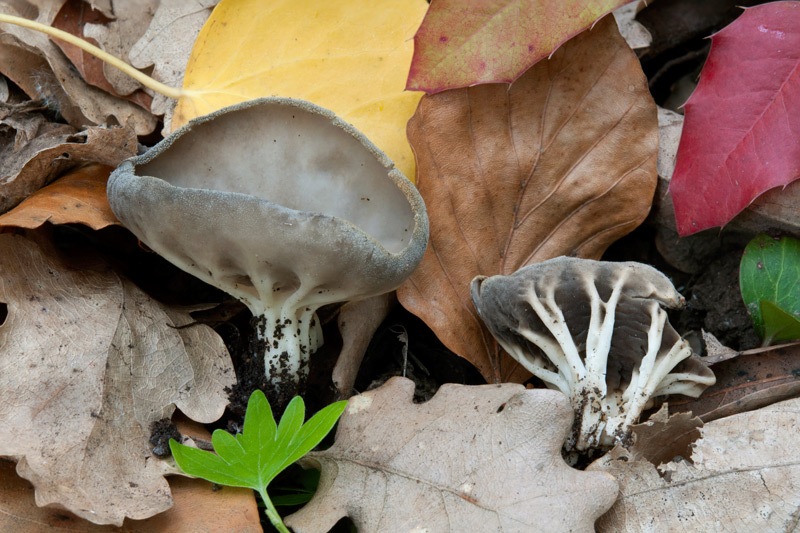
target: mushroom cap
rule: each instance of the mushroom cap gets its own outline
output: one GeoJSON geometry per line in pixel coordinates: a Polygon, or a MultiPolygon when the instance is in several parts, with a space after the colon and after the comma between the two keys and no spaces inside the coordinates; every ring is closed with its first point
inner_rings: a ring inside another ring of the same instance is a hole
{"type": "Polygon", "coordinates": [[[243,300],[256,313],[262,314],[262,306],[278,306],[291,297],[293,305],[317,307],[329,303],[372,296],[394,290],[421,261],[428,239],[428,221],[423,202],[415,187],[396,169],[390,160],[359,132],[327,110],[307,102],[284,98],[263,98],[228,107],[190,122],[142,155],[123,162],[110,176],[107,192],[111,208],[122,223],[151,248],[181,268],[243,300]]]}

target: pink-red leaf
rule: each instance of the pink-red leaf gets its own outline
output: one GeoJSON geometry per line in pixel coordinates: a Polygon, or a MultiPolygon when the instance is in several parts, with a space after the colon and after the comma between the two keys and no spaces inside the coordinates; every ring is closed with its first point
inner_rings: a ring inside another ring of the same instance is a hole
{"type": "Polygon", "coordinates": [[[562,44],[588,27],[600,17],[631,0],[434,0],[414,39],[414,53],[407,85],[407,90],[418,90],[433,94],[449,89],[467,87],[484,83],[511,83],[535,63],[551,54],[562,44]]]}
{"type": "Polygon", "coordinates": [[[685,121],[675,169],[670,188],[673,197],[678,232],[684,236],[712,227],[723,226],[765,191],[778,186],[784,186],[800,177],[800,1],[780,1],[747,9],[737,20],[712,37],[712,47],[697,88],[685,106],[685,121]]]}

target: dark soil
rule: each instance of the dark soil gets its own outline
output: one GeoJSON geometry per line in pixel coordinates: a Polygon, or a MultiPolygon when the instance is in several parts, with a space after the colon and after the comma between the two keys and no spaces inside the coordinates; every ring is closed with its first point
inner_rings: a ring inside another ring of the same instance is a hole
{"type": "Polygon", "coordinates": [[[687,324],[693,329],[703,329],[714,334],[723,344],[737,350],[745,350],[759,346],[761,342],[754,330],[751,319],[743,302],[739,288],[739,267],[742,251],[736,250],[714,260],[687,290],[687,308],[689,312],[695,314],[696,318],[702,320],[701,324],[694,323],[687,324]]]}
{"type": "Polygon", "coordinates": [[[151,433],[149,441],[152,447],[151,450],[156,457],[163,458],[169,457],[171,453],[168,440],[173,439],[180,441],[181,434],[171,419],[166,418],[153,422],[150,429],[151,433]]]}

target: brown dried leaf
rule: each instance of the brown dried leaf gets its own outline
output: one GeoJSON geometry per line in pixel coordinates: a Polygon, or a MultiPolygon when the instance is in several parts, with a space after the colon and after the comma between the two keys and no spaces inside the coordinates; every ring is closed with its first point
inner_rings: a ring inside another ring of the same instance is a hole
{"type": "Polygon", "coordinates": [[[120,224],[109,207],[106,195],[106,183],[113,168],[108,166],[93,164],[75,170],[66,174],[51,184],[33,193],[15,208],[0,216],[0,231],[5,227],[34,229],[48,222],[54,224],[82,224],[96,230],[112,225],[120,224]]]}
{"type": "Polygon", "coordinates": [[[423,263],[397,293],[401,304],[428,324],[447,347],[472,362],[489,381],[522,380],[528,375],[504,353],[479,319],[470,298],[469,285],[475,275],[509,274],[526,265],[561,255],[598,258],[610,243],[634,229],[647,216],[656,184],[658,133],[656,110],[637,59],[618,32],[612,17],[608,17],[567,43],[549,60],[538,63],[511,86],[500,84],[478,86],[423,97],[407,129],[418,163],[418,186],[425,199],[431,224],[431,238],[423,263]]]}
{"type": "Polygon", "coordinates": [[[2,371],[0,375],[0,419],[0,455],[18,459],[17,472],[36,487],[36,505],[56,505],[97,524],[121,524],[125,517],[143,519],[164,511],[173,504],[164,475],[168,465],[152,456],[148,442],[151,422],[169,417],[176,407],[193,419],[208,423],[220,417],[228,401],[223,389],[235,382],[230,359],[220,338],[207,326],[182,327],[193,322],[189,315],[162,307],[130,283],[108,270],[74,270],[23,237],[0,234],[0,301],[6,305],[7,316],[0,329],[2,371]]]}
{"type": "MultiPolygon", "coordinates": [[[[113,18],[107,17],[81,0],[67,0],[59,11],[53,22],[53,27],[63,30],[95,45],[118,58],[125,60],[130,49],[145,31],[152,17],[156,2],[152,0],[130,0],[115,3],[113,18]]],[[[78,70],[86,82],[117,96],[123,95],[145,109],[150,109],[151,97],[141,90],[141,84],[95,57],[71,44],[56,39],[52,40],[64,53],[78,70]]]]}
{"type": "Polygon", "coordinates": [[[11,36],[0,34],[0,72],[22,89],[25,94],[34,100],[40,100],[57,109],[69,124],[84,124],[90,122],[73,102],[58,83],[49,65],[42,56],[17,46],[18,41],[11,36]]]}
{"type": "MultiPolygon", "coordinates": [[[[157,122],[156,117],[138,105],[92,86],[85,82],[59,47],[44,34],[9,24],[1,24],[0,28],[9,36],[15,37],[12,43],[28,53],[32,52],[44,57],[54,76],[46,76],[42,83],[55,83],[61,86],[70,101],[80,109],[80,116],[63,115],[73,127],[79,128],[90,125],[118,124],[129,127],[135,131],[137,135],[147,135],[154,130],[157,122]]],[[[0,6],[0,12],[32,19],[46,25],[51,25],[63,3],[63,0],[5,0],[0,6]]]]}
{"type": "Polygon", "coordinates": [[[672,461],[676,457],[687,458],[691,456],[691,446],[700,436],[700,429],[704,424],[698,417],[694,417],[689,413],[679,413],[669,416],[666,404],[645,422],[632,426],[632,432],[635,443],[628,449],[631,460],[644,459],[656,466],[672,461]]]}
{"type": "Polygon", "coordinates": [[[566,466],[560,451],[572,421],[572,410],[565,396],[553,390],[528,390],[513,384],[476,386],[445,384],[427,404],[412,404],[414,382],[396,376],[380,388],[351,398],[337,430],[336,442],[329,450],[309,453],[303,464],[322,467],[319,489],[312,500],[303,509],[287,518],[285,523],[299,533],[328,531],[342,516],[350,516],[360,532],[431,531],[443,532],[484,531],[590,531],[595,519],[613,504],[617,487],[612,477],[590,475],[566,466]]]}
{"type": "Polygon", "coordinates": [[[722,361],[714,365],[714,372],[717,379],[716,384],[706,390],[700,398],[688,400],[674,400],[670,402],[670,412],[690,411],[706,422],[760,408],[773,403],[797,396],[800,392],[800,345],[788,345],[754,353],[744,353],[734,358],[722,361]]]}
{"type": "Polygon", "coordinates": [[[0,158],[3,162],[2,171],[0,175],[0,214],[5,212],[17,205],[31,194],[67,171],[85,163],[99,163],[114,167],[123,160],[136,154],[137,150],[137,138],[132,130],[125,128],[111,128],[91,127],[83,132],[74,133],[70,127],[65,125],[45,125],[37,130],[34,138],[19,146],[19,130],[12,131],[7,120],[0,122],[0,158]]]}
{"type": "MultiPolygon", "coordinates": [[[[129,52],[134,45],[146,32],[159,5],[159,0],[112,0],[113,15],[110,21],[103,23],[89,23],[84,26],[84,34],[89,38],[95,39],[103,50],[128,62],[129,52]]],[[[116,93],[127,95],[142,88],[140,83],[104,62],[103,66],[104,74],[116,93]]]]}
{"type": "Polygon", "coordinates": [[[800,400],[795,399],[754,411],[707,423],[702,430],[703,438],[695,444],[691,463],[682,461],[666,465],[664,476],[648,461],[606,455],[591,465],[587,471],[611,473],[620,483],[620,496],[610,511],[597,521],[597,530],[614,532],[635,531],[665,532],[674,531],[795,531],[800,513],[800,445],[796,437],[800,429],[800,400]]]}

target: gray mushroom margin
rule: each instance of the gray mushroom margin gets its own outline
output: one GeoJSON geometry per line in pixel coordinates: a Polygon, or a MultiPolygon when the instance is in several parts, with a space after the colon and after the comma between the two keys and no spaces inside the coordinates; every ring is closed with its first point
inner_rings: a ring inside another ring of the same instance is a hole
{"type": "Polygon", "coordinates": [[[480,316],[503,349],[550,388],[557,389],[569,397],[576,415],[573,430],[564,448],[570,452],[609,447],[628,439],[631,428],[653,397],[675,393],[696,397],[716,381],[713,373],[668,322],[666,308],[680,308],[685,302],[666,276],[654,268],[634,262],[615,263],[564,257],[560,257],[522,268],[510,276],[475,277],[471,286],[472,298],[480,316]]]}

